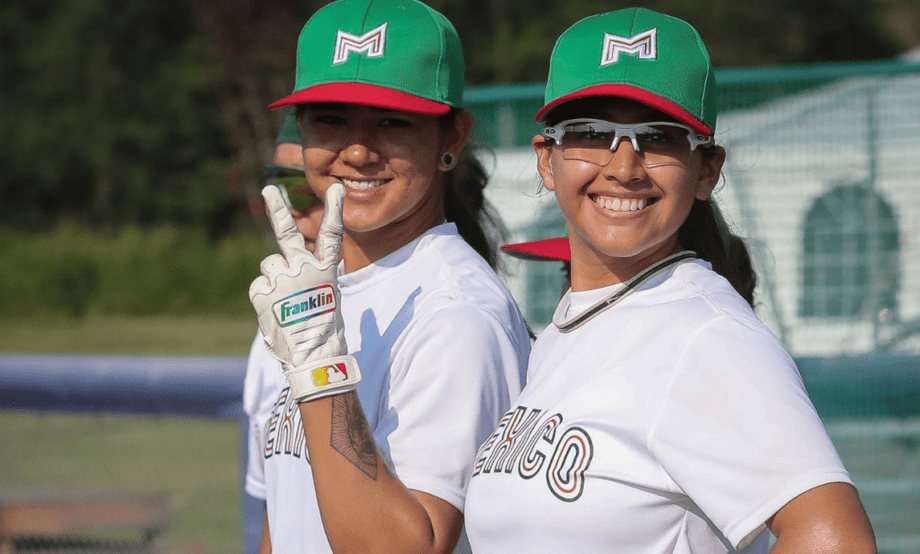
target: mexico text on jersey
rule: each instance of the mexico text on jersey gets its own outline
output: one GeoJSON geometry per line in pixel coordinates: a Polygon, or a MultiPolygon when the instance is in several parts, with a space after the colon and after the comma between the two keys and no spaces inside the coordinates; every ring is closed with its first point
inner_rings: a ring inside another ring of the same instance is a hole
{"type": "Polygon", "coordinates": [[[584,475],[593,457],[593,446],[589,434],[580,427],[562,428],[563,418],[560,413],[541,417],[543,410],[520,406],[503,416],[497,428],[478,450],[473,476],[483,473],[505,473],[511,478],[532,479],[541,475],[551,492],[560,500],[570,502],[577,500],[583,492],[585,483],[584,475]]]}

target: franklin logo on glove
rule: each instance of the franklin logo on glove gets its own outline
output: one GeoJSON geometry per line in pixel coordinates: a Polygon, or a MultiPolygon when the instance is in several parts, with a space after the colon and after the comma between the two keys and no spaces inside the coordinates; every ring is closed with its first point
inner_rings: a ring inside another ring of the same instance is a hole
{"type": "Polygon", "coordinates": [[[336,307],[334,289],[329,283],[299,292],[274,304],[274,311],[280,325],[286,326],[301,322],[316,316],[334,311],[336,307]]]}

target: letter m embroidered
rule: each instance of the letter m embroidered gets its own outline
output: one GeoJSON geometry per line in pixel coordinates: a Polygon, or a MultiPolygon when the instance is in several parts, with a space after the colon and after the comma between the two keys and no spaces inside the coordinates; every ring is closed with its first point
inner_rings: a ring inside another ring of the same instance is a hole
{"type": "Polygon", "coordinates": [[[639,59],[656,59],[657,55],[657,29],[653,29],[631,37],[622,37],[605,33],[600,66],[604,66],[617,63],[619,58],[619,53],[632,54],[637,54],[639,59]]]}
{"type": "Polygon", "coordinates": [[[334,52],[333,65],[344,63],[348,60],[349,53],[353,52],[358,53],[364,53],[368,57],[383,57],[384,53],[385,42],[387,23],[384,24],[360,36],[356,36],[341,30],[338,30],[334,52]]]}

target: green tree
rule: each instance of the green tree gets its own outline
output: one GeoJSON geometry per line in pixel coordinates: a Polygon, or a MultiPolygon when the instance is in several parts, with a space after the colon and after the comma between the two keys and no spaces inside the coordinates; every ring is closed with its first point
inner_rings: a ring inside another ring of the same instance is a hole
{"type": "Polygon", "coordinates": [[[262,221],[261,169],[271,161],[278,130],[285,114],[284,110],[270,111],[267,107],[270,103],[290,93],[293,87],[297,37],[312,13],[327,2],[319,1],[293,2],[286,0],[195,0],[194,6],[201,22],[212,74],[216,103],[235,154],[232,180],[244,193],[252,214],[262,221]]]}
{"type": "MultiPolygon", "coordinates": [[[[297,35],[308,18],[325,1],[259,0],[9,0],[0,6],[0,130],[5,143],[0,152],[0,226],[35,230],[69,220],[108,230],[127,224],[153,225],[164,222],[207,228],[213,237],[251,223],[246,211],[260,219],[261,168],[271,157],[273,140],[284,114],[269,112],[266,105],[292,90],[297,35]]],[[[642,4],[683,18],[697,27],[710,49],[716,66],[760,65],[888,58],[920,42],[920,24],[920,7],[912,0],[772,0],[649,0],[642,4]]],[[[633,4],[594,0],[428,0],[454,23],[464,43],[469,85],[545,80],[551,50],[557,36],[581,17],[633,4]]]]}
{"type": "Polygon", "coordinates": [[[217,114],[210,74],[194,12],[181,0],[158,2],[99,0],[22,0],[4,4],[0,40],[4,53],[0,125],[6,146],[0,153],[4,171],[0,193],[0,219],[7,225],[28,228],[52,227],[64,219],[115,228],[126,223],[148,224],[165,221],[188,225],[222,226],[219,216],[233,200],[224,183],[225,167],[232,154],[217,114]]]}
{"type": "Polygon", "coordinates": [[[468,63],[467,78],[471,84],[485,84],[501,82],[542,81],[546,76],[550,53],[557,37],[567,28],[581,18],[597,13],[638,5],[661,11],[684,19],[696,27],[709,47],[715,66],[759,65],[864,60],[887,58],[898,54],[909,46],[886,27],[886,15],[913,3],[909,0],[776,0],[769,2],[750,0],[648,0],[641,3],[603,0],[571,0],[567,1],[535,0],[524,2],[513,0],[430,0],[430,4],[444,13],[455,25],[464,43],[468,63]]]}

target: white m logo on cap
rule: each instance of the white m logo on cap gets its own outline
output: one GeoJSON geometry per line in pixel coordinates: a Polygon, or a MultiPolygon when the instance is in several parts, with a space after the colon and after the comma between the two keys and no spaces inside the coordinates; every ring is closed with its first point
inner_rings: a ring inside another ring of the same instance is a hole
{"type": "Polygon", "coordinates": [[[387,23],[360,36],[356,36],[340,30],[337,33],[336,42],[334,52],[333,65],[341,64],[347,61],[350,52],[361,53],[365,53],[369,57],[383,57],[385,42],[387,23]]]}
{"type": "Polygon", "coordinates": [[[657,29],[653,29],[631,37],[622,37],[605,33],[604,41],[602,51],[601,66],[617,63],[619,58],[619,53],[633,54],[637,54],[639,59],[656,59],[657,53],[657,29]]]}

